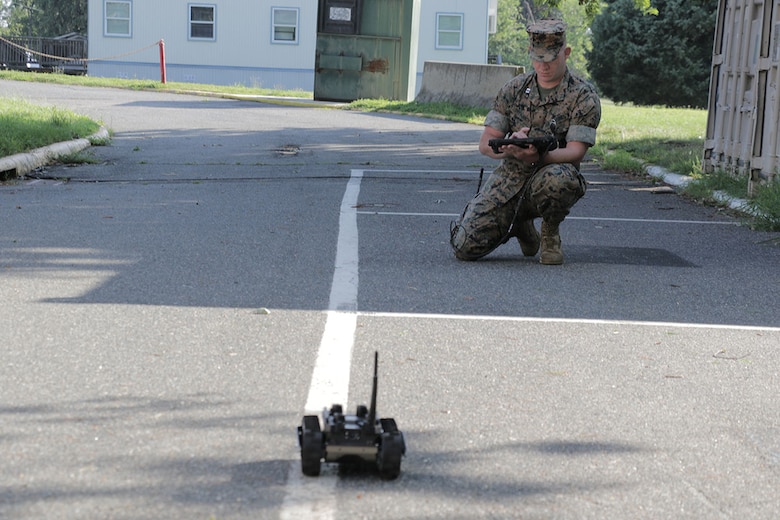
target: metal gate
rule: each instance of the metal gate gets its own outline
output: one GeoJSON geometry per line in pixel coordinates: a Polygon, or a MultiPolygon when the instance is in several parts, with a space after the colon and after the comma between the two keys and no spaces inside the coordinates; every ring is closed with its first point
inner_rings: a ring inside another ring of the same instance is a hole
{"type": "Polygon", "coordinates": [[[35,37],[0,37],[0,69],[20,70],[50,72],[55,71],[61,71],[67,74],[86,74],[87,70],[86,62],[87,56],[87,37],[75,34],[70,34],[55,38],[35,37]]]}

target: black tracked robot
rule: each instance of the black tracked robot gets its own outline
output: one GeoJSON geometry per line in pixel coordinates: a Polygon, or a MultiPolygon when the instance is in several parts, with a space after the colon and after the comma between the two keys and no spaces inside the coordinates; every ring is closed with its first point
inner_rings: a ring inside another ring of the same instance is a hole
{"type": "Polygon", "coordinates": [[[376,410],[377,386],[378,352],[375,352],[373,384],[370,408],[363,405],[358,406],[356,415],[344,415],[342,405],[336,403],[328,410],[323,410],[323,429],[317,415],[307,415],[303,417],[302,425],[298,427],[298,438],[301,452],[302,472],[308,476],[316,476],[320,474],[321,460],[328,462],[345,463],[361,461],[375,464],[382,478],[388,480],[396,479],[400,475],[401,460],[406,450],[403,433],[398,428],[393,418],[377,418],[376,410]]]}

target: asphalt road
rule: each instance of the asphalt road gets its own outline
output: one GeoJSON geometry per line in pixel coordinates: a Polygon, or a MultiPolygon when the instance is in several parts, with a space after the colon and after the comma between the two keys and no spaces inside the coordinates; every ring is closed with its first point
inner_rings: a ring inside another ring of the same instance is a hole
{"type": "Polygon", "coordinates": [[[0,505],[0,517],[19,519],[257,518],[394,519],[553,518],[557,519],[776,518],[780,515],[780,312],[780,234],[752,231],[717,209],[694,205],[651,184],[586,166],[590,189],[561,228],[566,264],[544,267],[510,242],[479,263],[459,263],[448,251],[449,224],[476,190],[480,168],[496,165],[476,152],[481,128],[441,121],[178,95],[0,81],[0,94],[65,107],[98,119],[114,132],[111,146],[90,148],[95,164],[48,167],[34,178],[0,186],[0,505]],[[302,477],[295,430],[303,414],[339,401],[351,408],[369,400],[374,350],[380,352],[379,413],[397,420],[409,448],[398,480],[386,482],[370,471],[343,471],[326,464],[319,478],[302,477]]]}

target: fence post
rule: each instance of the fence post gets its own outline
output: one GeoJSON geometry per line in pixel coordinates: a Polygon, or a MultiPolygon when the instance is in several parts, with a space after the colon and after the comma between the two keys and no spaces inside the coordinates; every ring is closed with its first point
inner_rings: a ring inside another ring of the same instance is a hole
{"type": "Polygon", "coordinates": [[[162,38],[159,42],[160,64],[161,83],[165,84],[167,80],[166,70],[165,51],[165,46],[164,41],[162,38]]]}

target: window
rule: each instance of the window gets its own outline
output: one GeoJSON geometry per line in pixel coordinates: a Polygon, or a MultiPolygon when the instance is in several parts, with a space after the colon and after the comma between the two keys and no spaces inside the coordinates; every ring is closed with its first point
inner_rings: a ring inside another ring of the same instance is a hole
{"type": "Polygon", "coordinates": [[[298,9],[282,8],[272,8],[272,43],[278,43],[293,44],[298,43],[298,33],[299,13],[298,9]]]}
{"type": "Polygon", "coordinates": [[[436,49],[462,49],[463,25],[463,14],[438,13],[436,18],[437,22],[436,35],[436,49]]]}
{"type": "Polygon", "coordinates": [[[203,40],[215,40],[215,15],[216,7],[213,5],[189,4],[189,38],[203,40]]]}
{"type": "Polygon", "coordinates": [[[131,9],[132,3],[128,0],[105,0],[104,5],[104,11],[105,15],[104,22],[104,34],[107,36],[123,36],[127,37],[131,36],[131,9]]]}

